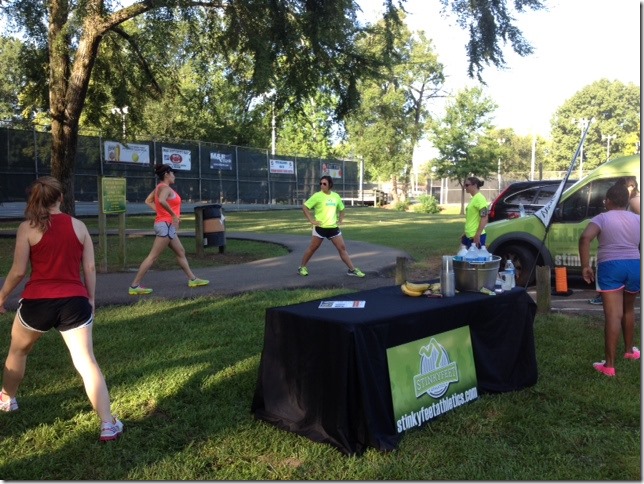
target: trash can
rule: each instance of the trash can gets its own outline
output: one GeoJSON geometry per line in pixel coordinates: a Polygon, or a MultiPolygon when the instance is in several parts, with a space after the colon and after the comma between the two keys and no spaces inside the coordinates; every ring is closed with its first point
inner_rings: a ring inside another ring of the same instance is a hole
{"type": "Polygon", "coordinates": [[[214,204],[199,206],[194,208],[195,212],[202,211],[203,229],[203,247],[211,247],[215,246],[219,247],[219,253],[224,253],[225,243],[225,228],[224,223],[225,217],[222,212],[222,208],[220,204],[214,204]]]}

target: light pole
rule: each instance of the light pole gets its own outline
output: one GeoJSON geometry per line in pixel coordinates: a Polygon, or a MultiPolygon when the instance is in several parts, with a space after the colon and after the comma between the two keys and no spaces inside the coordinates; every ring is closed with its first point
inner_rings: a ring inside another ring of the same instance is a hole
{"type": "Polygon", "coordinates": [[[276,123],[275,110],[275,106],[273,102],[272,109],[272,136],[271,141],[272,155],[275,155],[276,151],[276,123]]]}
{"type": "MultiPolygon", "coordinates": [[[[578,125],[581,131],[581,138],[584,132],[588,126],[590,120],[583,118],[576,120],[573,117],[572,122],[578,125]]],[[[583,179],[583,142],[581,145],[580,154],[579,175],[579,179],[583,179]]]]}
{"type": "Polygon", "coordinates": [[[122,117],[122,135],[124,139],[126,136],[126,123],[125,119],[127,114],[128,114],[128,106],[125,106],[121,108],[118,107],[112,108],[111,113],[114,114],[120,114],[122,117]]]}
{"type": "MultiPolygon", "coordinates": [[[[499,193],[501,193],[501,158],[499,155],[498,160],[497,167],[498,187],[499,193]]],[[[503,138],[498,138],[497,141],[500,145],[504,144],[506,140],[503,138]]]]}
{"type": "Polygon", "coordinates": [[[616,135],[602,135],[602,140],[606,140],[607,142],[607,154],[606,158],[607,162],[610,157],[610,144],[612,139],[613,141],[616,137],[616,135]]]}

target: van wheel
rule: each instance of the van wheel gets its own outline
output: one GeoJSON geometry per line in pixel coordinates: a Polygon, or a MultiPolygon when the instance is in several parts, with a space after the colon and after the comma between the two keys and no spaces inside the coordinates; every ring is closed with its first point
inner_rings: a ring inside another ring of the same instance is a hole
{"type": "Polygon", "coordinates": [[[536,278],[534,271],[530,274],[531,271],[535,262],[535,256],[530,249],[519,245],[510,245],[503,248],[498,255],[502,258],[500,270],[503,270],[505,262],[509,259],[512,260],[515,267],[515,277],[517,286],[528,287],[526,286],[533,284],[536,278]],[[528,278],[530,277],[529,285],[528,283],[528,278]]]}

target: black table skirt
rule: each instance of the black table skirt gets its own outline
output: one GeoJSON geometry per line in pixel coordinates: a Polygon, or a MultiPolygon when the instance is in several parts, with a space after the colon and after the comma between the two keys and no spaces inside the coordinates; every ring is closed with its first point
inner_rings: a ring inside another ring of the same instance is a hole
{"type": "Polygon", "coordinates": [[[452,298],[407,297],[397,285],[373,290],[332,297],[326,300],[365,300],[367,305],[362,309],[318,309],[320,300],[289,306],[267,309],[264,342],[256,388],[251,410],[257,418],[315,441],[329,443],[347,455],[363,453],[369,446],[383,451],[394,450],[401,436],[396,432],[388,370],[386,349],[469,324],[476,369],[479,394],[515,391],[536,384],[537,372],[533,328],[536,306],[524,289],[516,288],[501,295],[489,296],[477,293],[460,293],[452,298]]]}

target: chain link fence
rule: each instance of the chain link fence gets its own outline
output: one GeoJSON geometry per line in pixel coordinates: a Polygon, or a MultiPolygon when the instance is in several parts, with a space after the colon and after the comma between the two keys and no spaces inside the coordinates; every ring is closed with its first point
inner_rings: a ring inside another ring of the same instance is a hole
{"type": "MultiPolygon", "coordinates": [[[[177,170],[176,188],[184,201],[229,204],[277,204],[300,205],[319,188],[319,177],[330,174],[334,180],[334,190],[344,199],[359,199],[364,196],[362,166],[359,161],[302,157],[270,154],[268,150],[196,141],[160,140],[136,140],[129,145],[96,137],[79,136],[74,173],[75,201],[98,201],[98,177],[126,177],[126,195],[128,202],[138,203],[143,201],[157,183],[153,170],[154,164],[171,163],[177,170]]],[[[35,178],[51,174],[51,133],[0,127],[0,202],[24,201],[26,188],[35,178]]]]}

